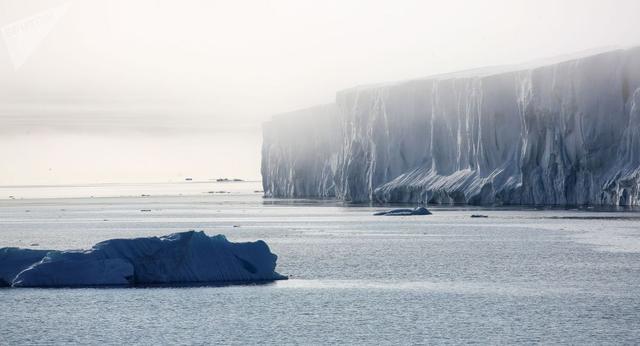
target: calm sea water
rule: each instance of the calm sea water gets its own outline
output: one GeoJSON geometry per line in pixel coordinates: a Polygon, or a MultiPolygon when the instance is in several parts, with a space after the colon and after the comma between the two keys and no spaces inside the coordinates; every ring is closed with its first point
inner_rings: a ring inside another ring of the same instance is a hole
{"type": "Polygon", "coordinates": [[[366,206],[347,206],[333,202],[267,200],[261,197],[259,183],[203,183],[45,187],[0,187],[0,246],[67,249],[88,247],[108,238],[149,236],[193,229],[225,234],[232,241],[264,239],[278,256],[278,271],[292,279],[266,285],[214,287],[110,289],[0,289],[0,344],[369,344],[512,343],[607,344],[637,344],[640,340],[640,213],[636,211],[489,209],[454,207],[433,207],[434,216],[376,217],[371,213],[382,208],[366,206]],[[470,214],[485,214],[489,218],[471,218],[470,214]]]}

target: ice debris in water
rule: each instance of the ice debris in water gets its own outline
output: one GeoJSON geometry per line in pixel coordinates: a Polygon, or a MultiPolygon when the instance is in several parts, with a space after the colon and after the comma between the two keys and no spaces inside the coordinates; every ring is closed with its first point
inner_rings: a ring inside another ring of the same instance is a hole
{"type": "Polygon", "coordinates": [[[374,213],[374,215],[379,216],[398,216],[421,215],[431,215],[432,213],[424,207],[417,207],[413,209],[406,209],[408,208],[400,209],[393,209],[391,210],[378,212],[374,213]]]}

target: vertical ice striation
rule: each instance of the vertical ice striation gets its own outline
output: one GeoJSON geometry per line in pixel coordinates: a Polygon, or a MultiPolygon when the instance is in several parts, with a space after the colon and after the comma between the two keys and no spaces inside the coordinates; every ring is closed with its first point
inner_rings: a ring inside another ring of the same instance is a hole
{"type": "Polygon", "coordinates": [[[611,51],[540,66],[470,71],[384,85],[359,87],[339,92],[333,104],[277,116],[264,127],[262,172],[265,195],[276,197],[335,197],[349,201],[415,202],[489,204],[599,205],[640,205],[640,48],[611,51]]]}
{"type": "Polygon", "coordinates": [[[340,143],[340,135],[335,132],[336,117],[337,111],[335,105],[325,105],[275,116],[273,120],[263,125],[262,167],[261,167],[264,191],[270,196],[283,197],[335,197],[335,192],[334,174],[337,168],[337,153],[340,143]]]}

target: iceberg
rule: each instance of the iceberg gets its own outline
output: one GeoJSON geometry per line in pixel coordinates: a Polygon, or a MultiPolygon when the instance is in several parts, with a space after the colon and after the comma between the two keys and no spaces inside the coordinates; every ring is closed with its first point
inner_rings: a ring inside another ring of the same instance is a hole
{"type": "Polygon", "coordinates": [[[162,284],[211,283],[245,283],[280,280],[288,278],[275,272],[277,256],[271,252],[267,244],[262,241],[239,243],[230,242],[222,235],[208,236],[203,232],[189,231],[160,237],[128,239],[114,239],[100,242],[88,250],[69,251],[4,248],[0,249],[0,282],[5,286],[20,287],[128,286],[162,284]]]}
{"type": "Polygon", "coordinates": [[[263,191],[266,197],[299,198],[333,198],[353,202],[378,202],[497,205],[591,205],[640,206],[640,47],[601,52],[520,66],[467,71],[379,85],[361,86],[338,92],[333,103],[275,116],[263,126],[262,164],[263,191]]]}
{"type": "Polygon", "coordinates": [[[423,215],[431,215],[432,213],[424,207],[417,207],[413,209],[406,208],[387,210],[389,211],[383,211],[374,213],[375,216],[400,216],[423,215]]]}

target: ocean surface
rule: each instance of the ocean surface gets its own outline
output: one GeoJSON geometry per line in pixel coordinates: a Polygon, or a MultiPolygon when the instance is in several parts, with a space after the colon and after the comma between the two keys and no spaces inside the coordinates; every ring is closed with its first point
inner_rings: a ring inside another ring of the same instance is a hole
{"type": "Polygon", "coordinates": [[[160,235],[192,229],[226,235],[231,241],[265,240],[279,257],[277,271],[291,279],[263,285],[208,287],[33,289],[0,289],[0,345],[33,344],[351,344],[636,344],[640,342],[640,212],[634,210],[432,207],[433,216],[374,217],[372,213],[386,208],[379,206],[354,206],[332,201],[288,200],[263,199],[259,182],[186,182],[161,184],[104,184],[100,185],[0,187],[0,246],[63,249],[85,248],[105,239],[160,235]],[[471,218],[471,214],[483,214],[488,218],[471,218]]]}

